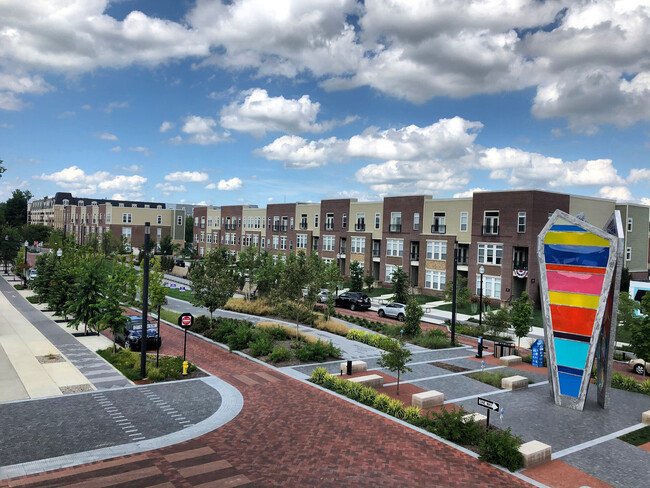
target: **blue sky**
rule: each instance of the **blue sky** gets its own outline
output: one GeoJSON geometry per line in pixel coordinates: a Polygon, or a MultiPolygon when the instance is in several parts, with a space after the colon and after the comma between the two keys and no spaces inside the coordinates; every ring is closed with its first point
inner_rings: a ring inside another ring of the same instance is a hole
{"type": "Polygon", "coordinates": [[[650,204],[650,58],[650,4],[643,2],[472,1],[294,0],[173,1],[169,0],[5,0],[0,6],[0,157],[8,170],[0,180],[0,201],[17,188],[29,189],[37,198],[67,190],[76,195],[218,205],[321,200],[340,197],[374,200],[388,195],[425,194],[443,198],[469,195],[472,191],[535,188],[650,204]]]}

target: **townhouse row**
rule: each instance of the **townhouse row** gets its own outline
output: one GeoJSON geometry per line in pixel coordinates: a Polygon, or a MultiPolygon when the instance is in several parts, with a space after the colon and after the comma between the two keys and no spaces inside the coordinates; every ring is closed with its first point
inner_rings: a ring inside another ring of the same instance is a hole
{"type": "Polygon", "coordinates": [[[150,235],[158,244],[165,235],[171,235],[174,243],[185,244],[185,222],[188,210],[190,219],[192,207],[154,202],[130,201],[74,197],[71,193],[59,192],[54,197],[35,200],[28,203],[27,222],[31,224],[42,224],[62,231],[65,236],[73,235],[77,243],[82,244],[86,243],[91,235],[97,236],[100,242],[109,230],[117,238],[124,237],[128,251],[133,247],[143,247],[145,222],[150,222],[150,235]]]}
{"type": "Polygon", "coordinates": [[[411,285],[417,293],[439,295],[453,276],[454,247],[457,251],[458,272],[468,278],[469,289],[478,295],[483,268],[483,294],[494,300],[509,303],[525,291],[537,302],[539,297],[539,273],[536,252],[538,235],[554,210],[560,209],[574,215],[583,213],[591,224],[602,228],[615,210],[620,210],[625,228],[625,264],[634,279],[648,279],[649,230],[650,210],[647,206],[617,203],[611,200],[532,190],[475,193],[471,199],[434,199],[427,195],[388,197],[378,202],[360,202],[355,199],[334,199],[313,203],[293,203],[271,204],[264,208],[248,205],[195,207],[194,212],[194,248],[201,257],[215,247],[227,247],[234,255],[251,245],[277,256],[285,256],[294,251],[316,252],[325,262],[337,262],[342,275],[349,275],[350,263],[355,260],[382,286],[388,286],[393,272],[400,267],[408,273],[411,285]]]}

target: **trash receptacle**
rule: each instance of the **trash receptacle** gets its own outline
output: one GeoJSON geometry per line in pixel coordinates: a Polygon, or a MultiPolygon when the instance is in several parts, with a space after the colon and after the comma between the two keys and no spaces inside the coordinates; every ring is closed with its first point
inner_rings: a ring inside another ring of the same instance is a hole
{"type": "Polygon", "coordinates": [[[502,342],[494,342],[494,357],[497,358],[514,354],[514,343],[502,342]]]}

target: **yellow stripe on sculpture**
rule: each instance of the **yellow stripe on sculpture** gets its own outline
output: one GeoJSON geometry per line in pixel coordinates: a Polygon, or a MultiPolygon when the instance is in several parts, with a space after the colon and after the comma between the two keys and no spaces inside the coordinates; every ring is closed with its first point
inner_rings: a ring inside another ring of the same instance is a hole
{"type": "Polygon", "coordinates": [[[555,232],[549,231],[545,237],[544,242],[546,244],[569,245],[596,246],[609,247],[609,241],[596,235],[586,232],[555,232]]]}
{"type": "Polygon", "coordinates": [[[549,291],[549,303],[555,305],[563,305],[570,306],[593,309],[597,309],[598,307],[600,296],[598,295],[588,295],[584,294],[549,291]]]}

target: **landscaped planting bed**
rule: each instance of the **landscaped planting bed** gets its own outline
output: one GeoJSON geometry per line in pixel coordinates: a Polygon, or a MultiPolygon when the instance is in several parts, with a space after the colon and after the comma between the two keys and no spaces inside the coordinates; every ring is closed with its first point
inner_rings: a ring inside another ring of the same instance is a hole
{"type": "MultiPolygon", "coordinates": [[[[183,377],[182,372],[183,358],[179,356],[159,356],[159,366],[156,368],[156,356],[148,354],[146,366],[147,379],[153,382],[158,382],[205,376],[205,374],[196,368],[194,364],[188,362],[189,366],[187,376],[183,377]]],[[[112,352],[114,348],[110,347],[106,349],[97,351],[98,354],[110,363],[131,381],[135,381],[143,379],[140,373],[140,364],[141,358],[140,353],[121,349],[116,352],[112,352]]]]}
{"type": "Polygon", "coordinates": [[[313,370],[310,381],[321,386],[346,396],[351,399],[371,407],[435,434],[450,441],[464,446],[478,453],[480,459],[491,463],[498,464],[512,471],[519,469],[523,466],[523,458],[519,450],[521,443],[521,438],[512,434],[509,428],[504,431],[492,426],[487,432],[478,425],[475,421],[463,419],[465,412],[453,408],[450,412],[444,409],[439,412],[428,412],[426,416],[422,416],[420,408],[412,406],[405,407],[403,403],[384,394],[379,394],[375,389],[358,384],[328,373],[323,367],[313,370]]]}

